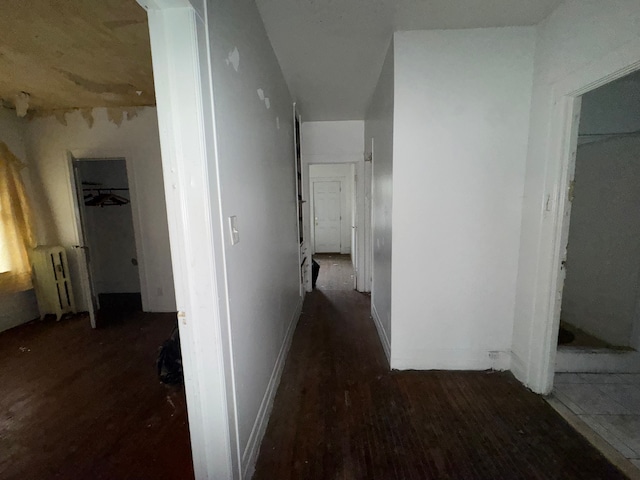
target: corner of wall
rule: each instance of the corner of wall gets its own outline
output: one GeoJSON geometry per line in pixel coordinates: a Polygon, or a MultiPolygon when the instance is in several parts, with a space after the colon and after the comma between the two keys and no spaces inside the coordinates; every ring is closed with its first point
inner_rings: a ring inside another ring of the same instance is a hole
{"type": "Polygon", "coordinates": [[[374,301],[371,304],[371,312],[377,332],[389,365],[391,365],[391,345],[390,340],[383,326],[378,313],[374,301]]]}

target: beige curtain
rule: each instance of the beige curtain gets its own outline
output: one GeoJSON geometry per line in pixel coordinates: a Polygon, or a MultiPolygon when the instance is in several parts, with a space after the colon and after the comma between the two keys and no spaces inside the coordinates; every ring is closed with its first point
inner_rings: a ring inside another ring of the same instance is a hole
{"type": "Polygon", "coordinates": [[[31,273],[31,268],[29,260],[29,250],[35,246],[35,237],[31,221],[31,213],[20,171],[25,166],[11,152],[5,144],[0,142],[0,293],[8,293],[22,291],[32,288],[31,273]]]}

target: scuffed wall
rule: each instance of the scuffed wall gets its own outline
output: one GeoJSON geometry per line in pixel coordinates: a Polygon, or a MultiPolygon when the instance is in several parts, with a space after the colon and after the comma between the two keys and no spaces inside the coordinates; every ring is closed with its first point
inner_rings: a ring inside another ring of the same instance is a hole
{"type": "Polygon", "coordinates": [[[225,0],[215,4],[208,14],[213,79],[219,179],[221,190],[222,221],[228,226],[229,217],[236,216],[240,241],[234,245],[225,237],[225,262],[227,277],[238,433],[243,469],[250,469],[258,448],[263,429],[266,425],[265,408],[269,404],[283,360],[280,356],[296,321],[300,306],[299,267],[299,241],[297,226],[293,141],[292,100],[254,2],[225,0]]]}

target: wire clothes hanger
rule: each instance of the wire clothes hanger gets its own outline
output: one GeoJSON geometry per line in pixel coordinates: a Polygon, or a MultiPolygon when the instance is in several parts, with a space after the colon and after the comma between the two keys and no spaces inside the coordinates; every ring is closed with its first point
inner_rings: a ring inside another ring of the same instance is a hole
{"type": "Polygon", "coordinates": [[[112,191],[127,190],[129,189],[102,189],[98,188],[96,189],[83,189],[84,191],[95,192],[97,194],[89,193],[84,195],[85,205],[88,206],[98,206],[102,207],[107,206],[119,206],[129,204],[130,200],[117,194],[112,191]]]}

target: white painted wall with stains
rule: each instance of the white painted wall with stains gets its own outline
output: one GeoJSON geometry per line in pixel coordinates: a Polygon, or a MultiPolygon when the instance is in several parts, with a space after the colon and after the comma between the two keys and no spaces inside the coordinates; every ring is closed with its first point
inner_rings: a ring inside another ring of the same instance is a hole
{"type": "Polygon", "coordinates": [[[230,336],[233,358],[233,395],[239,453],[241,469],[245,476],[250,472],[268,419],[268,415],[301,307],[299,276],[299,241],[297,226],[293,139],[293,102],[254,2],[217,2],[207,15],[213,79],[213,96],[221,211],[214,211],[224,226],[224,257],[228,298],[230,336]],[[228,232],[229,217],[236,216],[240,242],[232,245],[228,232]]]}
{"type": "Polygon", "coordinates": [[[515,298],[522,201],[527,146],[534,52],[535,30],[529,26],[493,29],[399,32],[395,34],[395,95],[393,173],[392,328],[391,367],[401,369],[509,369],[515,298]]]}

